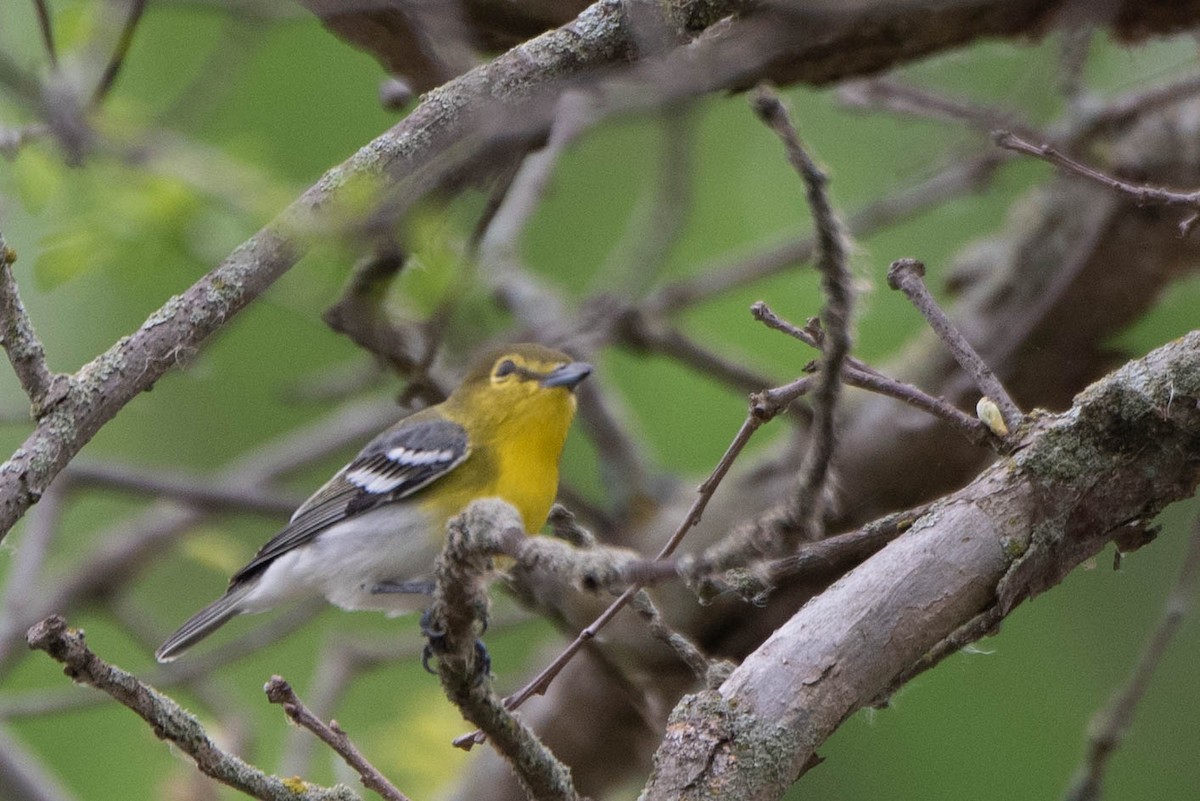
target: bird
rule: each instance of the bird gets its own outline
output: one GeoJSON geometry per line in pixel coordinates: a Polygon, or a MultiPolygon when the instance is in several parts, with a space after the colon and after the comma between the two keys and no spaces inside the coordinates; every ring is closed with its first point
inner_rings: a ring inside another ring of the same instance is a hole
{"type": "Polygon", "coordinates": [[[560,457],[576,407],[575,389],[594,368],[550,347],[522,342],[483,355],[444,402],[413,413],[378,435],[295,511],[289,522],[234,574],[225,593],[186,621],[154,654],[159,662],[170,662],[238,615],[263,611],[306,598],[323,596],[332,604],[348,610],[375,610],[397,615],[425,608],[433,591],[433,563],[441,549],[446,523],[476,499],[499,498],[513,505],[520,514],[527,532],[536,533],[544,524],[557,494],[560,457]]]}

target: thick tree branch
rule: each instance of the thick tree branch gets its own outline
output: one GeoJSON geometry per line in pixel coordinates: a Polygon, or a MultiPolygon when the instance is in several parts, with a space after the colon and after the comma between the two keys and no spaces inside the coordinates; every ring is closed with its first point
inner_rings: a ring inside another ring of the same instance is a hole
{"type": "Polygon", "coordinates": [[[526,97],[536,87],[626,56],[628,43],[619,1],[608,0],[593,7],[572,24],[542,36],[436,90],[400,124],[327,173],[269,225],[234,251],[224,262],[182,294],[171,299],[134,332],[74,374],[62,400],[41,419],[36,429],[8,461],[0,465],[0,539],[5,534],[84,444],[133,397],[151,387],[184,354],[194,350],[295,263],[307,248],[306,231],[344,227],[337,202],[348,185],[373,180],[393,185],[431,161],[467,131],[471,105],[526,97]]]}
{"type": "Polygon", "coordinates": [[[1082,392],[1071,411],[1035,418],[1015,455],[996,464],[967,487],[935,504],[910,530],[809,603],[741,664],[719,691],[686,698],[674,712],[645,800],[722,797],[729,799],[777,799],[815,756],[815,749],[854,711],[872,700],[912,664],[977,615],[995,606],[1004,615],[1025,599],[1058,583],[1071,569],[1100,550],[1116,533],[1147,522],[1167,504],[1191,496],[1200,480],[1200,330],[1131,363],[1082,392]]]}

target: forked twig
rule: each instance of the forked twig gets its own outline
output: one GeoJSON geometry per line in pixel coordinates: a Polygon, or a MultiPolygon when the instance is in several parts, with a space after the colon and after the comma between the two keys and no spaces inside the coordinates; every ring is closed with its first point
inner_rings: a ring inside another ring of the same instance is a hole
{"type": "MultiPolygon", "coordinates": [[[[698,524],[708,503],[755,431],[782,408],[764,416],[754,413],[753,403],[752,410],[712,471],[697,489],[697,495],[683,519],[655,557],[656,561],[666,559],[673,554],[689,531],[698,524]]],[[[581,650],[645,587],[641,582],[631,585],[585,628],[545,667],[519,690],[503,700],[507,709],[514,710],[535,695],[544,694],[549,685],[573,658],[581,650]]],[[[483,742],[484,734],[478,730],[455,739],[454,745],[468,750],[475,744],[483,742]]]]}
{"type": "MultiPolygon", "coordinates": [[[[980,420],[961,411],[942,398],[932,396],[915,386],[889,377],[867,364],[853,357],[847,357],[841,378],[845,384],[894,398],[954,425],[973,444],[979,445],[996,441],[989,436],[989,430],[980,420]]],[[[787,334],[817,349],[822,347],[821,340],[807,328],[801,328],[775,314],[766,303],[760,301],[753,304],[751,310],[756,319],[773,329],[787,334]]]]}
{"type": "Polygon", "coordinates": [[[902,292],[925,318],[933,330],[948,348],[956,361],[974,380],[981,392],[996,404],[1009,430],[1016,430],[1024,416],[995,374],[978,353],[970,344],[932,297],[923,280],[925,266],[915,259],[901,259],[892,263],[887,275],[888,287],[902,292]]]}
{"type": "Polygon", "coordinates": [[[81,630],[69,628],[62,617],[52,616],[31,627],[26,637],[30,648],[44,651],[65,666],[64,672],[74,681],[97,688],[132,710],[150,724],[160,738],[168,740],[193,759],[199,769],[207,775],[252,797],[266,801],[357,801],[356,795],[343,785],[328,788],[302,782],[288,781],[263,772],[233,755],[225,752],[209,737],[198,720],[172,700],[125,671],[107,663],[88,649],[81,630]]]}
{"type": "MultiPolygon", "coordinates": [[[[791,514],[798,524],[794,530],[809,540],[820,539],[823,533],[823,510],[821,500],[834,450],[834,416],[841,387],[842,369],[851,348],[852,279],[849,271],[845,228],[835,213],[826,191],[828,179],[804,149],[782,103],[776,94],[766,86],[760,86],[752,101],[755,112],[782,140],[790,162],[802,178],[817,235],[816,266],[821,275],[825,302],[820,315],[826,331],[821,352],[821,372],[812,393],[813,418],[810,428],[810,439],[801,468],[796,497],[791,514]]],[[[785,552],[795,547],[795,535],[785,537],[785,552]]]]}
{"type": "Polygon", "coordinates": [[[285,713],[296,724],[310,731],[334,750],[360,777],[364,785],[389,801],[410,801],[408,797],[399,790],[371,764],[334,720],[327,724],[310,711],[297,696],[289,683],[277,674],[266,683],[264,690],[269,702],[281,705],[285,713]]]}
{"type": "Polygon", "coordinates": [[[993,135],[996,144],[1003,148],[1044,160],[1070,173],[1090,180],[1128,197],[1138,205],[1162,205],[1190,209],[1193,213],[1179,224],[1180,236],[1188,234],[1200,218],[1200,191],[1179,192],[1145,184],[1133,184],[1119,179],[1072,159],[1048,144],[1035,145],[1008,131],[999,131],[993,135]]]}

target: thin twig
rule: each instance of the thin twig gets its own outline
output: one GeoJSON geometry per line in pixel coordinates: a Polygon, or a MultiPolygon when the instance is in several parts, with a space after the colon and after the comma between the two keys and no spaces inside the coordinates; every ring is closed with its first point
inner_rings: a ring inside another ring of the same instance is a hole
{"type": "Polygon", "coordinates": [[[1178,192],[1145,184],[1137,185],[1119,179],[1076,161],[1048,144],[1035,145],[1008,131],[1000,131],[994,134],[995,143],[1000,147],[1044,160],[1070,173],[1090,180],[1128,197],[1138,205],[1162,205],[1189,209],[1194,213],[1180,223],[1180,235],[1186,235],[1200,218],[1200,191],[1178,192]]]}
{"type": "MultiPolygon", "coordinates": [[[[330,717],[334,714],[339,700],[352,684],[358,673],[361,652],[349,638],[336,634],[323,643],[311,673],[308,692],[309,708],[313,715],[321,717],[330,717]]],[[[284,775],[303,775],[310,772],[317,741],[298,728],[289,733],[281,756],[277,763],[277,770],[284,775]]],[[[411,655],[414,659],[420,656],[421,650],[418,639],[414,638],[410,643],[416,646],[411,655]]],[[[393,644],[390,638],[384,642],[389,645],[393,644]]]]}
{"type": "Polygon", "coordinates": [[[873,79],[851,83],[839,89],[838,98],[843,105],[855,109],[868,109],[883,108],[891,113],[961,123],[974,130],[988,133],[1000,127],[1029,132],[1033,130],[1019,121],[1017,114],[1013,112],[942,95],[914,86],[887,79],[873,79]]]}
{"type": "Polygon", "coordinates": [[[670,628],[663,619],[658,609],[646,591],[642,590],[636,594],[631,603],[632,608],[645,621],[652,636],[672,649],[676,656],[690,668],[698,680],[707,684],[712,665],[696,645],[683,635],[670,628]]]}
{"type": "Polygon", "coordinates": [[[276,674],[266,683],[264,690],[270,703],[280,704],[287,715],[296,724],[310,731],[334,750],[359,775],[364,786],[372,790],[388,801],[409,801],[408,797],[398,789],[376,768],[366,758],[334,720],[327,724],[311,712],[297,696],[288,682],[276,674]]]}
{"type": "Polygon", "coordinates": [[[658,316],[652,317],[640,309],[632,308],[622,315],[617,330],[618,340],[631,347],[660,353],[669,356],[699,372],[704,376],[718,380],[743,393],[758,391],[774,383],[771,379],[748,368],[741,363],[729,360],[704,347],[688,337],[681,331],[658,316]]]}
{"type": "MultiPolygon", "coordinates": [[[[403,638],[360,636],[350,637],[336,632],[322,647],[321,655],[313,666],[310,688],[307,692],[310,710],[316,715],[326,717],[332,716],[344,694],[351,689],[356,678],[368,671],[402,662],[411,662],[422,658],[425,641],[417,637],[403,638]]],[[[285,745],[276,769],[284,775],[305,774],[309,772],[315,740],[296,729],[285,745]]],[[[521,610],[513,610],[499,618],[489,620],[489,633],[510,630],[530,620],[529,614],[521,610]]]]}
{"type": "MultiPolygon", "coordinates": [[[[819,351],[823,346],[823,332],[813,326],[819,321],[810,320],[808,326],[802,328],[779,316],[764,301],[758,301],[751,305],[751,313],[754,318],[768,327],[786,334],[802,342],[819,351]]],[[[864,372],[882,375],[874,368],[852,356],[846,356],[845,366],[864,372]]]]}
{"type": "MultiPolygon", "coordinates": [[[[652,311],[677,311],[723,294],[729,290],[767,278],[810,259],[815,251],[815,240],[809,235],[771,247],[756,247],[750,257],[722,257],[695,270],[696,275],[666,285],[646,299],[642,307],[652,311]]],[[[978,191],[986,185],[1005,158],[994,150],[982,156],[957,162],[926,181],[870,203],[851,215],[846,226],[852,236],[862,238],[938,206],[967,192],[978,191]]]]}
{"type": "MultiPolygon", "coordinates": [[[[782,408],[758,412],[753,401],[750,412],[713,470],[697,489],[697,495],[681,522],[656,556],[654,560],[664,560],[675,552],[688,532],[700,522],[707,504],[754,433],[762,424],[779,412],[782,408]]],[[[519,690],[503,700],[506,709],[515,710],[535,695],[543,695],[553,680],[566,666],[636,595],[645,585],[636,582],[628,588],[585,628],[545,667],[519,690]]],[[[483,741],[484,735],[480,730],[455,739],[454,744],[465,749],[483,741]]]]}
{"type": "Polygon", "coordinates": [[[8,797],[25,801],[76,801],[77,797],[66,788],[56,774],[44,766],[38,756],[29,750],[5,727],[0,726],[0,787],[9,793],[8,797]]]}
{"type": "Polygon", "coordinates": [[[916,508],[891,514],[853,531],[837,534],[816,542],[802,543],[794,554],[769,562],[764,568],[772,584],[784,578],[808,580],[820,575],[834,575],[844,573],[852,566],[862,562],[908,530],[928,509],[928,504],[916,508]]]}
{"type": "MultiPolygon", "coordinates": [[[[754,111],[782,140],[790,162],[802,178],[817,235],[816,266],[821,275],[825,301],[821,315],[825,330],[821,360],[822,369],[812,395],[813,419],[810,428],[810,441],[802,464],[793,508],[800,533],[809,540],[820,539],[823,533],[822,493],[829,471],[834,448],[834,418],[841,387],[842,368],[851,346],[852,278],[849,271],[844,227],[835,214],[826,191],[828,179],[804,149],[782,103],[776,94],[764,85],[760,85],[753,99],[754,111]]],[[[796,544],[788,537],[788,551],[796,544]]]]}
{"type": "Polygon", "coordinates": [[[430,352],[418,327],[393,319],[386,304],[388,290],[405,267],[407,255],[392,242],[385,242],[356,264],[341,297],[323,312],[322,318],[333,330],[346,336],[379,359],[398,374],[411,379],[405,397],[417,397],[429,405],[445,399],[447,392],[444,382],[429,374],[430,362],[422,356],[430,352]]]}
{"type": "Polygon", "coordinates": [[[112,53],[93,91],[90,105],[93,109],[99,107],[115,84],[116,79],[132,44],[134,34],[147,4],[147,0],[129,0],[129,11],[112,53]]]}
{"type": "Polygon", "coordinates": [[[49,370],[46,364],[43,345],[37,336],[20,297],[12,269],[17,257],[0,233],[0,345],[4,348],[21,385],[30,401],[36,418],[66,390],[66,381],[49,370]]]}
{"type": "Polygon", "coordinates": [[[39,26],[48,60],[53,69],[58,69],[58,60],[50,12],[46,0],[35,0],[35,5],[39,26]]]}
{"type": "MultiPolygon", "coordinates": [[[[221,667],[246,658],[262,648],[279,640],[311,621],[327,604],[322,599],[299,605],[217,648],[190,659],[159,666],[147,682],[159,688],[190,687],[203,678],[210,676],[221,667]]],[[[0,702],[0,719],[34,718],[92,708],[107,702],[106,697],[91,693],[84,693],[78,686],[49,691],[41,690],[6,695],[0,702]]],[[[166,633],[159,628],[152,638],[146,638],[147,652],[161,642],[166,633]]],[[[281,773],[288,775],[298,772],[280,769],[281,773]]]]}
{"type": "Polygon", "coordinates": [[[958,409],[943,398],[932,396],[915,386],[880,374],[874,371],[863,371],[853,366],[846,366],[841,377],[846,384],[896,399],[946,422],[953,426],[974,445],[997,444],[997,440],[989,428],[978,419],[958,409]]]}
{"type": "Polygon", "coordinates": [[[1200,573],[1200,520],[1196,520],[1193,527],[1180,573],[1168,597],[1158,624],[1147,641],[1124,686],[1117,691],[1105,706],[1096,712],[1089,723],[1087,752],[1065,795],[1065,801],[1096,801],[1101,797],[1103,776],[1109,760],[1124,741],[1139,704],[1144,697],[1152,679],[1191,605],[1197,578],[1200,573]]]}
{"type": "Polygon", "coordinates": [[[1010,431],[1015,431],[1022,419],[1023,415],[997,377],[935,301],[923,281],[924,265],[915,259],[902,259],[893,262],[888,271],[887,278],[889,287],[902,292],[925,318],[933,330],[947,347],[960,367],[971,376],[982,393],[996,404],[1010,431]]]}
{"type": "Polygon", "coordinates": [[[303,502],[303,497],[246,484],[230,485],[203,477],[158,469],[150,470],[111,462],[101,463],[80,462],[76,460],[63,472],[62,477],[73,485],[111,488],[139,495],[172,499],[188,505],[215,511],[244,511],[275,518],[291,514],[303,502]]]}
{"type": "MultiPolygon", "coordinates": [[[[995,441],[989,434],[989,429],[976,418],[958,409],[944,399],[932,396],[915,386],[889,377],[867,364],[853,357],[847,357],[841,378],[845,384],[897,399],[952,424],[973,444],[980,445],[995,441]]],[[[775,314],[764,302],[759,301],[752,305],[751,310],[754,317],[769,327],[787,334],[817,349],[821,349],[821,341],[808,329],[799,327],[775,314]]],[[[809,382],[797,387],[806,392],[810,389],[809,382]]]]}
{"type": "Polygon", "coordinates": [[[105,662],[88,649],[81,630],[69,628],[62,617],[51,616],[31,628],[26,636],[30,648],[44,651],[66,667],[64,671],[73,681],[100,689],[142,717],[160,738],[168,740],[193,759],[199,769],[207,775],[241,792],[264,801],[350,801],[358,797],[343,785],[328,788],[301,782],[293,782],[265,773],[233,755],[224,752],[209,737],[198,720],[172,700],[130,674],[105,662]]]}

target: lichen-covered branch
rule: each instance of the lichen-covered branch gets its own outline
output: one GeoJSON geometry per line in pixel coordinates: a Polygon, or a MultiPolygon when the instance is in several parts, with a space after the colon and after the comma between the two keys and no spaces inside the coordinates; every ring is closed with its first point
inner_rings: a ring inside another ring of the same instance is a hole
{"type": "Polygon", "coordinates": [[[816,754],[815,750],[852,712],[876,698],[893,680],[966,623],[992,607],[1005,615],[1023,600],[1050,587],[1130,525],[1144,525],[1167,504],[1191,496],[1200,479],[1200,337],[1198,330],[1133,362],[1086,389],[1067,413],[1039,415],[1022,434],[1021,449],[982,473],[972,484],[934,504],[906,533],[807,604],[742,663],[718,691],[688,697],[675,709],[644,799],[778,799],[816,754]]]}
{"type": "Polygon", "coordinates": [[[16,255],[0,233],[0,344],[6,352],[13,369],[30,401],[33,414],[35,418],[42,414],[47,406],[56,400],[57,391],[62,389],[61,378],[51,373],[46,364],[44,349],[34,330],[20,297],[12,268],[16,255]]]}
{"type": "Polygon", "coordinates": [[[62,617],[53,616],[33,626],[26,637],[31,648],[42,650],[64,665],[64,673],[74,681],[97,688],[132,710],[146,721],[160,739],[168,740],[193,759],[202,772],[225,784],[262,801],[357,801],[357,796],[345,786],[325,788],[297,779],[283,779],[267,774],[238,758],[223,751],[206,733],[198,720],[175,702],[121,669],[107,663],[88,649],[81,630],[69,628],[62,617]]]}
{"type": "MultiPolygon", "coordinates": [[[[168,301],[137,330],[78,371],[66,393],[12,457],[0,467],[0,537],[4,536],[78,450],[133,397],[152,386],[182,355],[192,351],[293,265],[308,247],[302,232],[345,228],[337,202],[347,184],[377,181],[379,190],[393,198],[382,211],[393,216],[448,179],[489,175],[506,161],[496,157],[518,141],[533,141],[544,135],[553,114],[553,103],[533,103],[539,92],[585,72],[636,58],[636,43],[621,0],[599,0],[565,26],[549,31],[428,93],[406,119],[330,171],[279,216],[183,294],[168,301]],[[499,122],[512,123],[503,143],[485,132],[499,122]],[[473,123],[502,109],[506,118],[478,128],[473,123]]],[[[656,79],[662,90],[631,99],[630,110],[739,86],[753,78],[820,83],[873,71],[984,36],[1029,34],[1055,10],[1029,0],[994,0],[987,2],[942,4],[932,18],[928,9],[905,4],[828,13],[801,26],[781,24],[778,14],[804,13],[803,7],[780,2],[736,22],[651,61],[644,74],[634,68],[624,80],[656,79]],[[897,41],[894,30],[911,32],[897,41]]],[[[1110,23],[1127,36],[1175,29],[1200,17],[1200,0],[1172,4],[1161,0],[1113,10],[1110,23]]],[[[711,3],[695,1],[672,5],[668,17],[683,31],[698,32],[747,6],[735,0],[711,3]]]]}
{"type": "Polygon", "coordinates": [[[146,390],[178,363],[179,355],[192,352],[293,265],[307,248],[307,236],[313,231],[345,228],[338,202],[348,186],[360,192],[363,182],[378,182],[380,191],[401,183],[465,133],[471,106],[526,97],[536,87],[626,56],[628,49],[619,2],[609,0],[598,4],[562,30],[549,32],[436,90],[402,122],[325,175],[272,222],[236,249],[217,267],[181,295],[171,298],[142,324],[72,376],[66,392],[9,460],[0,465],[0,540],[46,489],[55,476],[99,429],[139,393],[146,390]]]}
{"type": "Polygon", "coordinates": [[[480,613],[487,608],[486,579],[492,556],[512,550],[513,533],[519,538],[524,529],[519,515],[511,505],[499,500],[474,501],[463,514],[448,523],[446,545],[435,567],[436,591],[424,625],[431,634],[431,647],[438,660],[437,670],[447,696],[457,705],[464,717],[479,727],[508,762],[532,799],[540,801],[579,801],[568,768],[555,758],[527,725],[518,720],[492,690],[488,666],[476,637],[480,613]]]}

